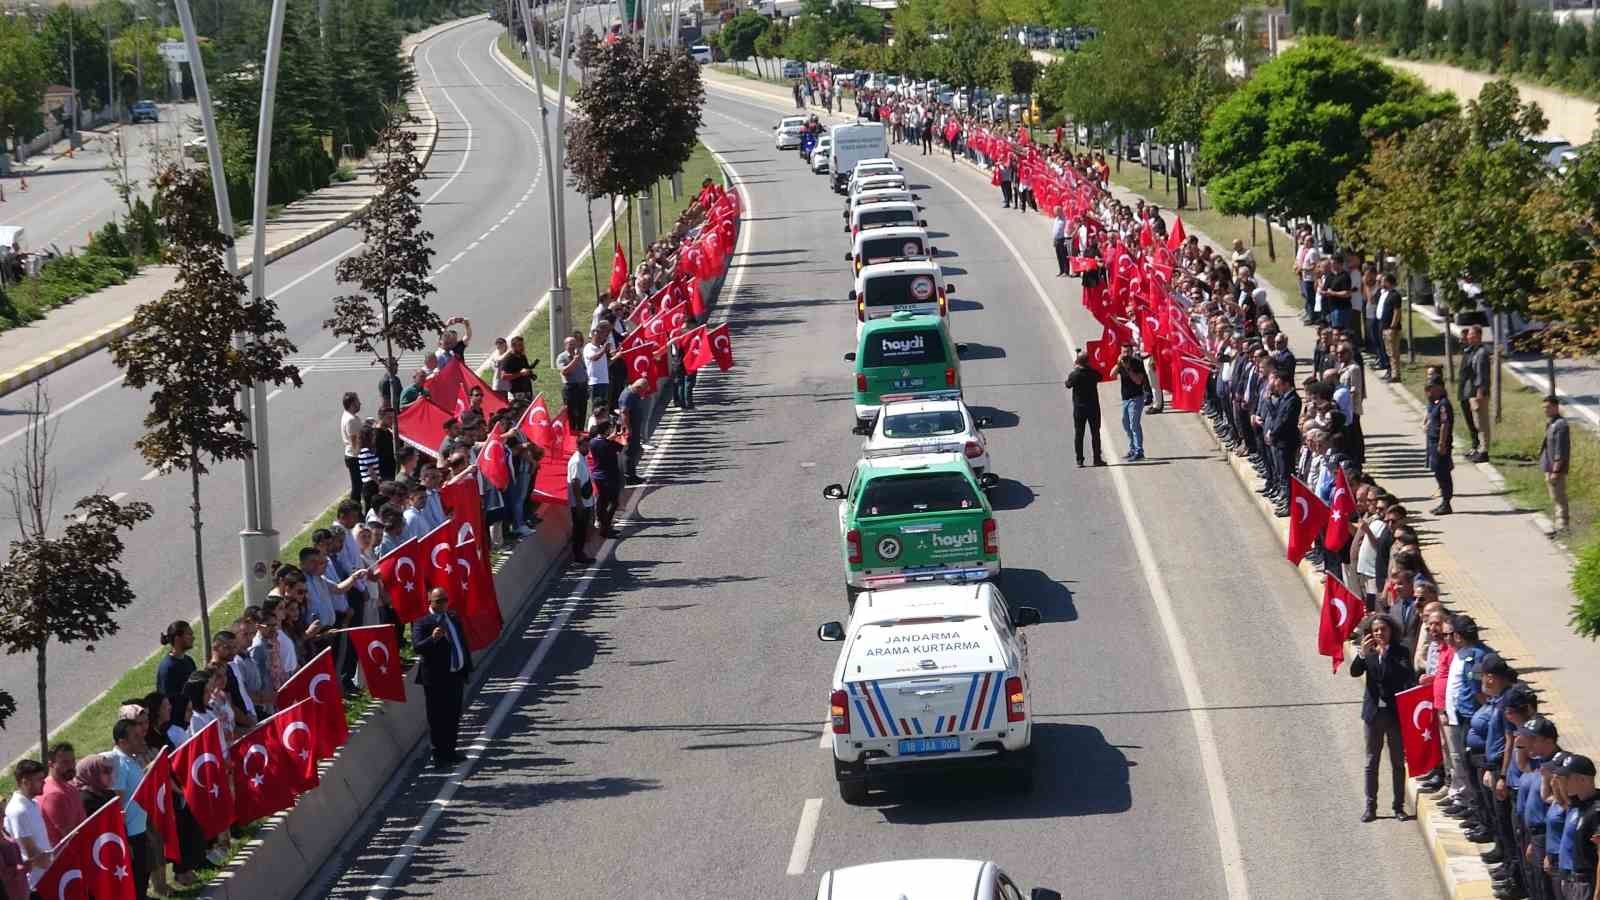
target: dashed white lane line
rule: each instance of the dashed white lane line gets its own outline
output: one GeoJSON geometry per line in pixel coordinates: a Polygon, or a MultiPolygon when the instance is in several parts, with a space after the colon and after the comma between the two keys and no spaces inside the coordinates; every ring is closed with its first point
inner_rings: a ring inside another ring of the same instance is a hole
{"type": "Polygon", "coordinates": [[[128,496],[128,492],[124,491],[111,495],[110,500],[115,503],[119,502],[128,496]]]}
{"type": "Polygon", "coordinates": [[[786,871],[788,875],[804,875],[808,867],[811,851],[814,844],[822,800],[818,798],[810,798],[804,802],[793,846],[786,871]]]}
{"type": "Polygon", "coordinates": [[[824,720],[819,740],[819,748],[824,749],[831,749],[831,741],[832,735],[831,731],[832,725],[831,720],[824,720]]]}
{"type": "Polygon", "coordinates": [[[458,261],[465,256],[468,251],[467,250],[463,250],[456,253],[449,261],[452,264],[458,261]]]}
{"type": "MultiPolygon", "coordinates": [[[[45,422],[50,422],[54,420],[101,393],[122,382],[122,376],[120,375],[63,406],[59,409],[53,410],[45,417],[45,422]]],[[[27,425],[0,439],[1,448],[27,433],[32,429],[33,425],[27,425]]]]}
{"type": "Polygon", "coordinates": [[[275,389],[267,395],[266,399],[269,403],[278,396],[283,393],[284,389],[282,388],[275,389]]]}
{"type": "Polygon", "coordinates": [[[141,477],[141,481],[150,481],[160,476],[161,472],[157,469],[152,469],[143,476],[141,477]]]}

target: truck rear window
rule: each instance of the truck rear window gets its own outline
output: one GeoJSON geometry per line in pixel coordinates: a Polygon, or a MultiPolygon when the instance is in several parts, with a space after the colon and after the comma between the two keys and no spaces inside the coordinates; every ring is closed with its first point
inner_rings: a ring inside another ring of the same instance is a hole
{"type": "Polygon", "coordinates": [[[969,481],[960,474],[952,472],[935,472],[883,476],[872,480],[865,486],[858,512],[859,516],[865,518],[969,510],[982,508],[979,500],[969,481]]]}
{"type": "Polygon", "coordinates": [[[960,411],[955,409],[912,412],[887,415],[884,419],[883,432],[886,437],[901,439],[947,436],[966,432],[965,420],[960,411]]]}
{"type": "Polygon", "coordinates": [[[946,361],[945,349],[941,333],[933,328],[877,331],[866,340],[864,365],[869,368],[888,366],[906,366],[942,363],[946,361]]]}
{"type": "Polygon", "coordinates": [[[873,227],[885,225],[912,225],[916,224],[913,211],[909,209],[875,210],[870,209],[860,212],[858,221],[861,227],[873,227]]]}
{"type": "Polygon", "coordinates": [[[865,303],[866,307],[893,307],[899,305],[928,304],[936,302],[936,285],[933,277],[925,273],[875,275],[864,282],[865,303]]]}
{"type": "Polygon", "coordinates": [[[903,258],[919,258],[925,255],[922,240],[916,237],[902,237],[898,238],[879,238],[863,241],[861,255],[863,264],[869,264],[885,260],[903,258]]]}

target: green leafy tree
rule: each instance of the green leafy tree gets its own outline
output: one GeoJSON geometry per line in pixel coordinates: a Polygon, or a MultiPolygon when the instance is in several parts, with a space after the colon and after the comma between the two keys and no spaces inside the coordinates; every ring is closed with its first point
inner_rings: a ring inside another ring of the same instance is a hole
{"type": "Polygon", "coordinates": [[[1496,1],[1478,8],[1484,20],[1479,45],[1479,54],[1489,71],[1496,71],[1500,65],[1508,38],[1509,25],[1504,3],[1496,1]]]}
{"type": "Polygon", "coordinates": [[[1309,38],[1256,70],[1250,80],[1218,106],[1204,129],[1199,162],[1202,173],[1209,177],[1212,197],[1220,211],[1231,214],[1271,213],[1327,221],[1336,209],[1338,184],[1367,159],[1369,138],[1401,125],[1414,125],[1450,106],[1430,94],[1416,81],[1331,38],[1309,38]]]}
{"type": "Polygon", "coordinates": [[[0,730],[4,729],[6,721],[16,712],[16,702],[13,696],[4,690],[0,688],[0,730]]]}
{"type": "MultiPolygon", "coordinates": [[[[1544,267],[1539,276],[1539,285],[1529,304],[1532,315],[1550,325],[1541,335],[1547,350],[1562,355],[1578,356],[1600,353],[1600,151],[1593,138],[1557,178],[1540,185],[1530,198],[1526,212],[1540,241],[1544,267]]],[[[1600,602],[1600,591],[1593,598],[1600,602]]]]}
{"type": "Polygon", "coordinates": [[[656,181],[679,171],[694,149],[701,121],[704,98],[699,66],[684,53],[656,52],[644,58],[634,42],[604,44],[573,100],[582,113],[567,124],[568,155],[567,162],[579,189],[588,196],[633,195],[649,189],[656,181]]]}
{"type": "Polygon", "coordinates": [[[111,44],[112,57],[120,77],[119,96],[130,102],[136,99],[163,96],[167,78],[167,66],[159,51],[159,45],[165,39],[159,28],[151,21],[135,21],[122,29],[114,38],[111,44]]]}
{"type": "Polygon", "coordinates": [[[423,177],[423,165],[415,149],[416,135],[406,127],[407,120],[399,116],[379,135],[375,181],[381,190],[358,222],[364,237],[361,251],[338,262],[335,279],[342,285],[354,285],[359,292],[333,298],[334,315],[322,323],[334,336],[347,340],[356,352],[372,355],[385,372],[398,371],[397,351],[423,351],[429,335],[443,331],[446,323],[427,305],[427,297],[437,290],[430,277],[434,252],[430,246],[433,234],[422,227],[422,213],[417,182],[423,177]]]}
{"type": "MultiPolygon", "coordinates": [[[[718,41],[726,57],[738,63],[756,56],[756,40],[766,33],[770,21],[753,9],[745,9],[724,25],[718,34],[718,41]]],[[[759,72],[760,63],[758,58],[756,64],[759,72]]]]}
{"type": "MultiPolygon", "coordinates": [[[[14,463],[4,486],[19,528],[19,537],[11,541],[7,558],[0,566],[0,642],[8,654],[31,653],[35,658],[41,760],[48,742],[48,648],[52,641],[63,645],[81,643],[92,653],[95,644],[120,630],[114,614],[130,605],[135,595],[118,568],[124,547],[119,533],[152,516],[150,504],[136,501],[121,505],[98,493],[78,500],[64,527],[55,532],[53,504],[56,486],[49,460],[53,439],[47,398],[40,383],[36,383],[33,400],[24,410],[28,423],[20,459],[14,463]]],[[[0,699],[0,722],[16,708],[8,694],[0,699]]]]}
{"type": "Polygon", "coordinates": [[[39,110],[47,85],[50,62],[48,51],[44,43],[34,32],[28,20],[22,17],[0,16],[0,145],[8,140],[13,149],[21,136],[30,137],[39,130],[41,118],[39,110]]]}
{"type": "Polygon", "coordinates": [[[40,26],[39,36],[48,49],[51,63],[50,78],[58,84],[70,85],[75,64],[80,105],[85,108],[110,104],[109,85],[106,78],[108,49],[104,32],[88,12],[63,3],[52,8],[40,26]]]}
{"type": "Polygon", "coordinates": [[[1469,26],[1468,3],[1457,3],[1449,6],[1448,29],[1446,39],[1449,56],[1453,59],[1459,59],[1465,56],[1470,43],[1469,26]]]}
{"type": "Polygon", "coordinates": [[[1339,185],[1339,206],[1333,220],[1336,228],[1356,246],[1397,256],[1415,271],[1427,272],[1430,267],[1429,253],[1444,206],[1446,192],[1454,178],[1459,148],[1465,139],[1465,125],[1459,116],[1441,117],[1407,132],[1400,132],[1375,142],[1369,160],[1339,185]]]}
{"type": "Polygon", "coordinates": [[[263,296],[242,302],[247,295],[244,282],[225,267],[224,254],[233,239],[218,230],[213,194],[204,169],[169,167],[157,174],[155,184],[168,241],[167,258],[177,266],[177,287],[135,309],[130,335],[111,343],[112,360],[124,372],[123,386],[148,393],[149,407],[143,421],[145,432],[135,443],[145,461],[162,473],[181,470],[189,473],[196,588],[205,647],[210,643],[208,600],[203,571],[201,479],[216,462],[242,459],[256,449],[244,429],[248,421],[236,402],[240,392],[257,384],[301,384],[298,369],[284,360],[297,350],[285,335],[275,302],[263,296]],[[242,346],[234,346],[233,336],[242,335],[242,346]]]}

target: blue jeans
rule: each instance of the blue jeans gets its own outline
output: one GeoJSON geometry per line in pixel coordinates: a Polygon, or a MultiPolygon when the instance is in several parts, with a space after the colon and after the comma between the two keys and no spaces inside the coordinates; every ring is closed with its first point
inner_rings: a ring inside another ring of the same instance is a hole
{"type": "Polygon", "coordinates": [[[1381,328],[1379,326],[1376,319],[1368,318],[1366,322],[1367,330],[1365,335],[1368,351],[1373,354],[1377,364],[1376,369],[1388,370],[1390,366],[1381,328]]]}
{"type": "Polygon", "coordinates": [[[1135,456],[1143,456],[1142,417],[1145,405],[1143,397],[1132,399],[1125,399],[1122,403],[1122,424],[1130,444],[1130,453],[1135,456]]]}

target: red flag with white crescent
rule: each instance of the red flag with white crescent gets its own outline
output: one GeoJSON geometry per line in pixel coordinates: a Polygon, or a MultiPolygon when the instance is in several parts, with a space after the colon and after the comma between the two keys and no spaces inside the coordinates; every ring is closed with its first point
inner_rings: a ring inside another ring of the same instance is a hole
{"type": "Polygon", "coordinates": [[[532,401],[519,424],[519,431],[534,445],[543,448],[549,448],[551,441],[551,419],[546,400],[541,392],[532,401]]]}
{"type": "Polygon", "coordinates": [[[1173,407],[1175,411],[1194,412],[1198,411],[1203,407],[1210,370],[1204,363],[1179,356],[1174,366],[1177,372],[1173,395],[1173,407]]]}
{"type": "MultiPolygon", "coordinates": [[[[52,863],[33,890],[35,896],[53,898],[92,898],[96,900],[133,900],[138,894],[133,875],[133,854],[126,831],[124,808],[120,798],[114,797],[76,827],[54,848],[52,863]]],[[[145,840],[142,834],[136,840],[145,840]]]]}
{"type": "Polygon", "coordinates": [[[293,806],[299,794],[300,776],[292,760],[277,739],[270,719],[263,722],[234,742],[229,749],[235,796],[235,818],[237,823],[243,824],[265,818],[293,806]]]}
{"type": "Polygon", "coordinates": [[[713,359],[720,370],[727,371],[733,367],[734,361],[728,324],[723,323],[708,331],[707,335],[713,359]]]}
{"type": "Polygon", "coordinates": [[[1331,657],[1333,672],[1337,672],[1344,658],[1344,646],[1365,611],[1364,603],[1337,578],[1330,574],[1324,579],[1324,592],[1317,641],[1318,654],[1331,657]]]}
{"type": "Polygon", "coordinates": [[[1330,551],[1339,552],[1350,540],[1352,536],[1351,526],[1356,508],[1355,497],[1341,465],[1336,471],[1334,492],[1331,499],[1331,511],[1323,539],[1324,546],[1330,551]]]}
{"type": "Polygon", "coordinates": [[[1321,501],[1312,490],[1297,478],[1290,476],[1290,486],[1289,519],[1287,545],[1287,559],[1293,564],[1298,565],[1313,545],[1317,537],[1322,534],[1330,514],[1328,506],[1321,501]]]}
{"type": "Polygon", "coordinates": [[[181,859],[180,849],[177,845],[178,838],[176,810],[173,800],[173,787],[171,761],[168,747],[162,747],[157,756],[146,769],[143,778],[130,799],[147,814],[149,826],[162,836],[166,859],[176,862],[181,859]],[[173,842],[171,847],[165,847],[167,841],[173,842]]]}
{"type": "Polygon", "coordinates": [[[403,542],[377,561],[373,568],[378,580],[389,597],[390,605],[399,621],[407,623],[421,617],[427,609],[427,571],[422,546],[414,537],[403,542]]]}
{"type": "Polygon", "coordinates": [[[636,379],[644,379],[647,383],[646,393],[653,393],[656,385],[653,357],[658,346],[652,342],[630,348],[622,355],[630,382],[636,379]]]}
{"type": "MultiPolygon", "coordinates": [[[[463,518],[474,523],[477,532],[481,534],[487,533],[488,527],[481,494],[476,477],[467,477],[445,485],[440,491],[441,504],[446,513],[452,517],[463,518]]],[[[482,548],[481,560],[486,570],[493,563],[487,545],[482,548]]],[[[426,544],[425,536],[425,550],[432,551],[426,544]]]]}
{"type": "Polygon", "coordinates": [[[314,723],[314,752],[318,760],[329,758],[348,740],[349,732],[341,686],[330,647],[322,650],[288,679],[276,696],[276,706],[282,709],[309,698],[312,702],[311,713],[314,723]]]}
{"type": "Polygon", "coordinates": [[[447,591],[452,599],[451,607],[460,615],[470,651],[484,649],[497,639],[503,626],[492,570],[480,560],[486,555],[483,548],[485,535],[477,529],[473,519],[456,516],[448,523],[454,530],[455,540],[452,558],[454,583],[447,591]]]}
{"type": "Polygon", "coordinates": [[[1121,353],[1121,348],[1114,333],[1109,329],[1104,329],[1101,338],[1088,341],[1084,347],[1091,365],[1100,375],[1100,382],[1107,382],[1115,379],[1118,360],[1121,353]]]}
{"type": "Polygon", "coordinates": [[[297,791],[303,792],[317,786],[320,782],[317,766],[320,757],[315,753],[317,720],[312,700],[305,700],[287,707],[283,707],[266,721],[272,725],[273,740],[284,751],[285,773],[297,791]]]}
{"type": "Polygon", "coordinates": [[[628,278],[629,264],[619,241],[614,241],[614,252],[609,284],[609,292],[613,298],[618,297],[628,278]]]}
{"type": "Polygon", "coordinates": [[[213,720],[175,750],[172,755],[173,768],[182,782],[184,797],[190,812],[199,824],[203,836],[210,838],[225,831],[234,823],[233,798],[225,761],[226,757],[219,721],[213,720]]]}
{"type": "Polygon", "coordinates": [[[497,421],[480,450],[478,462],[479,470],[487,481],[497,490],[502,491],[509,487],[512,477],[511,465],[502,424],[497,421]]]}
{"type": "Polygon", "coordinates": [[[1395,694],[1395,699],[1407,769],[1411,777],[1420,777],[1443,764],[1443,756],[1437,710],[1433,706],[1433,684],[1424,684],[1395,694]]]}
{"type": "Polygon", "coordinates": [[[387,623],[350,629],[346,635],[357,655],[367,689],[374,698],[405,703],[404,673],[394,627],[387,623]]]}
{"type": "Polygon", "coordinates": [[[1174,220],[1174,224],[1168,235],[1167,244],[1167,249],[1175,254],[1177,251],[1186,240],[1186,233],[1180,216],[1175,216],[1174,220]]]}
{"type": "Polygon", "coordinates": [[[702,368],[712,363],[715,359],[711,346],[706,326],[701,326],[687,333],[686,340],[687,345],[683,357],[683,364],[686,372],[690,374],[696,373],[702,368]]]}

